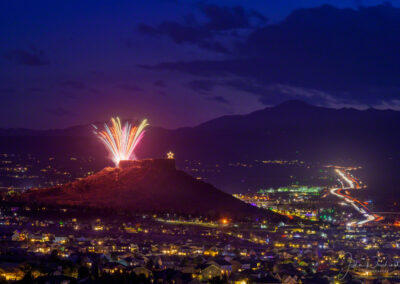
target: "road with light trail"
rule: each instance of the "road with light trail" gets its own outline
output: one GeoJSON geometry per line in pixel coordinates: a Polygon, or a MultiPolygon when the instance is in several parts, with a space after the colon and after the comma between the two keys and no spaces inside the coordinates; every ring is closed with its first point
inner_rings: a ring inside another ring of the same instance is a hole
{"type": "Polygon", "coordinates": [[[330,193],[342,199],[346,202],[351,205],[360,213],[366,218],[358,222],[351,222],[346,225],[351,226],[357,225],[360,226],[372,221],[379,222],[384,218],[376,214],[371,213],[369,209],[360,201],[352,197],[348,194],[341,192],[345,190],[350,190],[358,188],[361,188],[356,180],[350,177],[344,170],[336,169],[335,171],[341,179],[340,181],[343,187],[339,188],[334,188],[330,190],[330,193]],[[347,185],[346,187],[343,182],[343,180],[347,185]]]}

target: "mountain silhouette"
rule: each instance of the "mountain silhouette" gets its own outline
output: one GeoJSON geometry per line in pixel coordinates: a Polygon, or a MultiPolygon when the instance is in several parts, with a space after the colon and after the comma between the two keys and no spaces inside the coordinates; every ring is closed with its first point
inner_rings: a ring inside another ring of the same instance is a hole
{"type": "MultiPolygon", "coordinates": [[[[395,186],[400,182],[400,177],[396,174],[400,169],[400,112],[391,110],[379,110],[375,109],[359,110],[351,108],[336,109],[314,106],[294,99],[273,107],[269,107],[244,115],[229,115],[210,120],[194,127],[185,127],[171,130],[150,126],[137,150],[137,157],[142,158],[155,158],[164,157],[169,150],[175,151],[178,166],[185,160],[198,160],[212,162],[234,162],[248,160],[281,159],[295,159],[321,163],[321,164],[360,165],[368,172],[366,182],[377,186],[387,193],[400,195],[395,186]]],[[[59,130],[36,131],[22,130],[0,130],[0,148],[3,153],[31,153],[36,156],[70,156],[95,157],[100,160],[108,156],[106,151],[93,135],[88,124],[59,130]]]]}

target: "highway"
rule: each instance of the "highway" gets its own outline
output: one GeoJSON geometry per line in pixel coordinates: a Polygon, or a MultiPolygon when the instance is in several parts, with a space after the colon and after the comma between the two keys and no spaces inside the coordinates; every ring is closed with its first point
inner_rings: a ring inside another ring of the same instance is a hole
{"type": "Polygon", "coordinates": [[[361,226],[367,223],[372,222],[380,222],[384,218],[376,214],[371,213],[371,212],[364,203],[350,196],[348,192],[349,190],[360,189],[361,187],[357,181],[348,174],[345,170],[339,169],[335,169],[335,171],[340,178],[339,180],[342,185],[342,188],[334,188],[330,190],[330,193],[338,197],[355,208],[355,209],[365,217],[365,219],[357,222],[356,221],[350,222],[346,225],[351,226],[361,226]],[[344,183],[347,183],[346,187],[344,183]]]}

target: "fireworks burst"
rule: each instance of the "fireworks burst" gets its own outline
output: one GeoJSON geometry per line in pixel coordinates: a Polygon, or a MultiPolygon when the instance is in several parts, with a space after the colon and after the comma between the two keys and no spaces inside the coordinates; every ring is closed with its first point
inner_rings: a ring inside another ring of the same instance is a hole
{"type": "Polygon", "coordinates": [[[126,122],[123,127],[120,120],[117,116],[116,118],[111,118],[111,123],[110,128],[105,122],[104,126],[104,130],[98,130],[98,127],[94,125],[92,126],[95,128],[94,132],[103,143],[111,154],[114,162],[117,167],[121,160],[127,160],[134,159],[134,155],[133,153],[136,147],[142,138],[144,134],[144,130],[147,125],[148,127],[147,119],[144,119],[140,124],[138,123],[132,127],[132,123],[126,122]]]}

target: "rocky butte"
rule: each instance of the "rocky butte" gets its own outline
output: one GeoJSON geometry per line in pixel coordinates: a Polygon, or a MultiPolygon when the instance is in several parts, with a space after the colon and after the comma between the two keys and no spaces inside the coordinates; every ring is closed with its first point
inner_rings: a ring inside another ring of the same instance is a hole
{"type": "Polygon", "coordinates": [[[146,159],[131,161],[121,161],[118,167],[108,167],[88,177],[59,186],[43,189],[31,189],[21,196],[22,201],[30,203],[53,205],[82,206],[86,207],[122,210],[134,213],[172,213],[195,214],[205,216],[241,218],[245,217],[273,219],[277,221],[282,220],[281,216],[271,212],[257,208],[242,202],[228,194],[221,191],[212,185],[196,179],[184,172],[176,169],[174,159],[146,159]]]}

